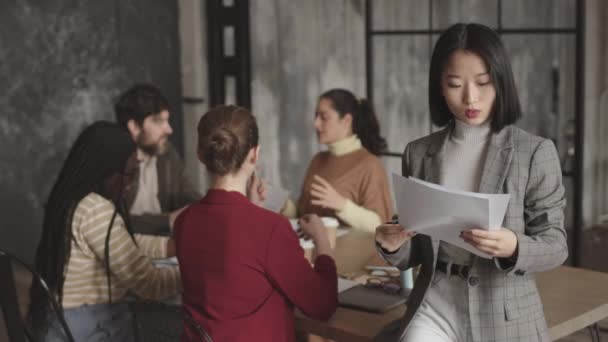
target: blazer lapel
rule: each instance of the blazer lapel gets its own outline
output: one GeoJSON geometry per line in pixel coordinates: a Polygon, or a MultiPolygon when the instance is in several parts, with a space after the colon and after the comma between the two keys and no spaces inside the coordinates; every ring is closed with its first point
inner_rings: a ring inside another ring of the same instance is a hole
{"type": "Polygon", "coordinates": [[[483,166],[481,179],[479,188],[479,192],[491,194],[502,193],[503,185],[512,159],[513,149],[513,126],[507,126],[497,133],[492,134],[485,161],[483,166]]]}
{"type": "Polygon", "coordinates": [[[452,127],[448,126],[438,134],[437,134],[435,139],[431,141],[423,160],[423,180],[432,183],[439,184],[441,181],[443,173],[443,161],[445,150],[446,141],[449,138],[452,127]]]}

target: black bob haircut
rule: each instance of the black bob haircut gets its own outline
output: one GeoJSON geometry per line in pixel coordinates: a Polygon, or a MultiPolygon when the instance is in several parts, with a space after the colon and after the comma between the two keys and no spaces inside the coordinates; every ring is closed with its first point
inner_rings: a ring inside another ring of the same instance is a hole
{"type": "Polygon", "coordinates": [[[510,63],[505,49],[497,33],[482,24],[465,24],[459,23],[451,26],[441,34],[434,48],[431,60],[429,76],[429,107],[433,124],[442,127],[452,122],[454,118],[448,107],[442,94],[441,82],[444,70],[451,55],[459,49],[477,54],[485,63],[496,92],[496,97],[490,115],[492,132],[497,132],[506,126],[515,123],[521,116],[521,108],[510,63]]]}

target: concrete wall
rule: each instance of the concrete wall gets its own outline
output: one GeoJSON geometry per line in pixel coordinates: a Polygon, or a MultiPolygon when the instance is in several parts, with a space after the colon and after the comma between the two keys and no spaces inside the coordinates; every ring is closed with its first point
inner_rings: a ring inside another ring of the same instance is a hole
{"type": "Polygon", "coordinates": [[[179,82],[179,45],[177,25],[177,3],[161,0],[68,1],[64,0],[35,1],[12,0],[0,2],[0,102],[0,201],[2,214],[0,220],[0,248],[7,249],[28,260],[32,259],[41,229],[44,202],[72,143],[84,126],[101,119],[114,120],[113,103],[115,96],[135,82],[149,81],[159,85],[168,97],[172,106],[175,143],[181,146],[181,86],[179,82]]]}
{"type": "Polygon", "coordinates": [[[290,190],[293,198],[299,196],[301,182],[311,157],[319,150],[313,126],[314,113],[317,97],[324,91],[337,86],[350,89],[360,96],[365,96],[365,62],[363,0],[340,0],[330,1],[316,0],[306,1],[251,1],[251,35],[253,112],[257,115],[260,127],[262,156],[262,173],[273,182],[290,190]]]}
{"type": "Polygon", "coordinates": [[[585,227],[601,221],[608,222],[608,86],[608,28],[605,24],[608,20],[608,3],[601,0],[586,0],[587,11],[585,31],[586,37],[585,43],[586,47],[585,54],[585,124],[584,179],[583,214],[585,221],[585,227]]]}

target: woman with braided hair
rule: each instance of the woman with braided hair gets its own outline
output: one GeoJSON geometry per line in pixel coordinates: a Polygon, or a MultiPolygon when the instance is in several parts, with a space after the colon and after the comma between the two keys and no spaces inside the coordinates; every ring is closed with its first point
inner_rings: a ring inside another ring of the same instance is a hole
{"type": "MultiPolygon", "coordinates": [[[[116,124],[108,122],[96,122],[85,129],[76,140],[62,168],[49,196],[45,209],[42,235],[36,254],[36,270],[47,282],[52,294],[62,306],[66,320],[76,341],[133,341],[131,316],[127,304],[123,301],[128,292],[152,300],[177,294],[180,289],[180,275],[177,267],[157,268],[151,263],[151,258],[162,258],[176,254],[173,239],[165,237],[142,236],[132,234],[122,201],[125,189],[129,186],[137,165],[135,144],[127,131],[116,124]]],[[[41,289],[33,285],[30,311],[37,337],[45,341],[62,341],[61,331],[49,311],[41,289]]]]}

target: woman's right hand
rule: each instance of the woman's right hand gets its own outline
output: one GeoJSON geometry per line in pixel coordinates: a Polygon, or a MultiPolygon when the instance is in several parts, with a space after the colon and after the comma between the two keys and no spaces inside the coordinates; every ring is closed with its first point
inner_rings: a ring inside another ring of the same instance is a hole
{"type": "Polygon", "coordinates": [[[320,217],[315,214],[306,214],[298,220],[299,225],[303,233],[313,239],[315,246],[317,255],[328,255],[333,257],[333,251],[330,244],[328,235],[327,230],[322,221],[320,217]]]}
{"type": "Polygon", "coordinates": [[[264,207],[264,202],[267,196],[267,189],[266,185],[262,179],[258,178],[254,172],[249,179],[247,186],[247,196],[253,204],[254,203],[260,207],[264,207]]]}
{"type": "Polygon", "coordinates": [[[401,248],[401,246],[409,241],[417,232],[407,230],[398,224],[384,224],[376,228],[375,239],[376,241],[381,247],[389,252],[394,252],[401,248]]]}
{"type": "Polygon", "coordinates": [[[314,240],[322,239],[323,237],[327,238],[326,229],[322,221],[318,215],[314,214],[306,214],[301,217],[298,221],[298,223],[303,233],[308,236],[314,240]]]}

